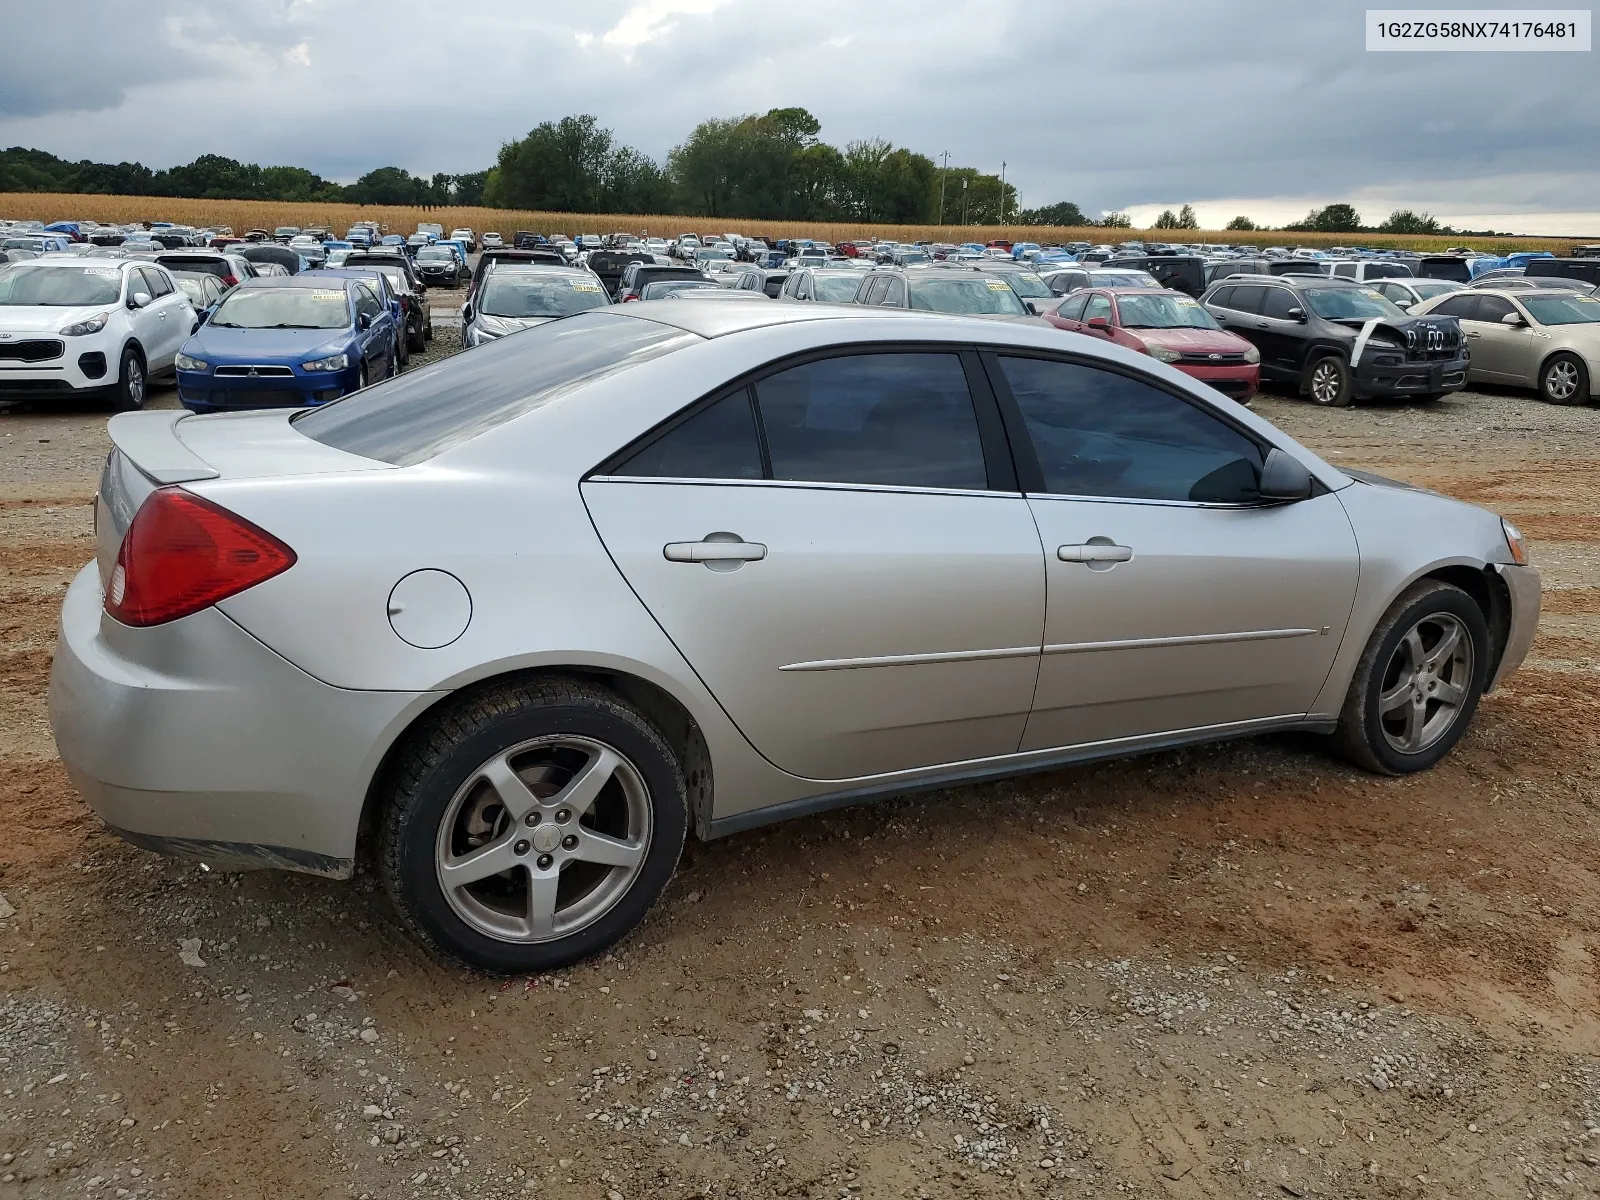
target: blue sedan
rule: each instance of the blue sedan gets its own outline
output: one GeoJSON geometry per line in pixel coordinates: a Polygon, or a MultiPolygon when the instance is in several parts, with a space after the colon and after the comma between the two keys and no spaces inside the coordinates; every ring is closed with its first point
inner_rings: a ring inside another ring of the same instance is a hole
{"type": "Polygon", "coordinates": [[[397,333],[392,312],[368,280],[314,272],[307,275],[250,279],[230,292],[207,321],[186,341],[176,359],[180,402],[196,412],[271,407],[297,407],[323,404],[396,372],[397,333]]]}

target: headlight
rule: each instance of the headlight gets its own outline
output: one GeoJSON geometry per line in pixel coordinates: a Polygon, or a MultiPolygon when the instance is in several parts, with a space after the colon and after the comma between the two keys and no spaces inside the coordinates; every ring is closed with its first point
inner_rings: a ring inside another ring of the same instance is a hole
{"type": "Polygon", "coordinates": [[[209,370],[209,363],[192,357],[180,352],[176,356],[175,365],[180,370],[201,372],[209,370]]]}
{"type": "Polygon", "coordinates": [[[1401,344],[1391,340],[1374,337],[1369,339],[1368,346],[1379,349],[1400,350],[1404,348],[1401,344]]]}
{"type": "Polygon", "coordinates": [[[1154,345],[1149,348],[1150,355],[1163,363],[1171,363],[1179,361],[1182,356],[1179,352],[1160,345],[1154,345]]]}
{"type": "Polygon", "coordinates": [[[1506,542],[1513,562],[1518,565],[1528,565],[1529,558],[1526,545],[1519,530],[1509,522],[1502,519],[1502,527],[1506,542]]]}
{"type": "Polygon", "coordinates": [[[110,312],[101,312],[90,317],[83,321],[66,326],[58,331],[61,336],[82,336],[97,333],[104,329],[109,319],[110,312]]]}
{"type": "Polygon", "coordinates": [[[1257,364],[1260,362],[1260,353],[1258,348],[1251,344],[1245,351],[1243,356],[1246,363],[1257,364]]]}
{"type": "Polygon", "coordinates": [[[309,372],[341,371],[347,368],[349,359],[346,354],[342,353],[320,359],[307,361],[302,364],[302,369],[309,372]]]}

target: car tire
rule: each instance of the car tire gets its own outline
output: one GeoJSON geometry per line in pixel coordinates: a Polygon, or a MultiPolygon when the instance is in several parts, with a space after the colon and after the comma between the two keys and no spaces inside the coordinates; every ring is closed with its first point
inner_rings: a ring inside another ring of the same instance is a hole
{"type": "Polygon", "coordinates": [[[1342,407],[1350,405],[1353,396],[1353,383],[1349,366],[1343,358],[1333,354],[1329,354],[1316,359],[1306,372],[1305,393],[1312,402],[1325,407],[1342,407]]]}
{"type": "Polygon", "coordinates": [[[138,351],[132,345],[124,348],[121,358],[117,382],[114,386],[112,405],[117,412],[136,411],[142,409],[147,399],[149,379],[145,363],[138,351]]]}
{"type": "Polygon", "coordinates": [[[1333,740],[1340,752],[1354,763],[1377,774],[1400,775],[1430,768],[1448,753],[1466,732],[1487,682],[1492,645],[1485,617],[1477,603],[1462,589],[1438,580],[1421,580],[1400,596],[1374,629],[1352,679],[1333,740]]]}
{"type": "Polygon", "coordinates": [[[601,686],[562,676],[498,682],[450,704],[426,722],[406,744],[390,772],[379,837],[378,868],[389,896],[407,931],[438,959],[493,973],[533,974],[562,967],[608,949],[637,926],[671,878],[682,850],[689,816],[682,768],[665,738],[641,713],[601,686]]]}
{"type": "Polygon", "coordinates": [[[359,366],[358,373],[358,379],[356,391],[361,390],[368,386],[369,380],[369,376],[367,364],[364,360],[359,366]]]}
{"type": "Polygon", "coordinates": [[[426,345],[426,338],[425,325],[419,320],[416,324],[414,329],[407,329],[407,340],[409,353],[420,353],[425,351],[426,345]]]}
{"type": "Polygon", "coordinates": [[[1589,399],[1589,381],[1587,368],[1582,359],[1568,352],[1558,352],[1541,364],[1538,383],[1540,398],[1548,403],[1565,406],[1586,404],[1589,399]]]}

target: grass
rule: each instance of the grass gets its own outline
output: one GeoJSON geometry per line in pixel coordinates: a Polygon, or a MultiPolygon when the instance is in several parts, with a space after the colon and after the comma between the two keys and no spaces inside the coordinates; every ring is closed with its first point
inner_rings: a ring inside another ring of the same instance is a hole
{"type": "Polygon", "coordinates": [[[241,233],[252,228],[324,226],[340,234],[356,220],[375,220],[394,232],[408,233],[425,221],[482,231],[495,230],[508,238],[517,230],[569,234],[629,231],[669,237],[685,231],[814,237],[832,242],[873,237],[896,240],[985,241],[997,238],[1043,242],[1082,240],[1113,243],[1148,234],[1153,240],[1183,239],[1211,242],[1322,247],[1354,244],[1425,251],[1464,246],[1483,251],[1546,250],[1562,254],[1581,242],[1573,239],[1273,232],[1137,230],[1056,227],[947,225],[937,226],[751,220],[663,215],[584,215],[471,207],[372,206],[342,203],[250,201],[40,193],[0,193],[0,218],[50,221],[84,219],[113,223],[160,220],[197,226],[226,225],[241,233]]]}

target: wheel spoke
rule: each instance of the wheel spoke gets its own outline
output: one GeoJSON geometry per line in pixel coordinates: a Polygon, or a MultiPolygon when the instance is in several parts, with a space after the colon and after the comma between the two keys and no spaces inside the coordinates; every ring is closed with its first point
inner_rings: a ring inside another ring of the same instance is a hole
{"type": "Polygon", "coordinates": [[[514,772],[505,756],[493,760],[483,767],[481,774],[497,795],[513,822],[520,821],[538,806],[539,800],[525,782],[514,772]]]}
{"type": "Polygon", "coordinates": [[[620,840],[591,830],[584,829],[579,831],[579,844],[570,854],[572,858],[588,862],[618,867],[631,868],[638,864],[644,854],[644,844],[620,840]]]}
{"type": "Polygon", "coordinates": [[[1443,705],[1458,706],[1465,700],[1466,690],[1463,685],[1451,682],[1439,680],[1433,697],[1443,705]]]}
{"type": "Polygon", "coordinates": [[[1401,744],[1408,750],[1413,750],[1420,745],[1426,717],[1426,702],[1417,698],[1405,711],[1405,726],[1401,744]]]}
{"type": "Polygon", "coordinates": [[[439,875],[446,888],[456,888],[475,883],[518,865],[521,861],[512,849],[513,837],[508,836],[497,842],[458,858],[448,859],[439,863],[439,875]]]}
{"type": "Polygon", "coordinates": [[[1427,658],[1419,630],[1414,627],[1404,636],[1403,643],[1408,653],[1410,669],[1413,673],[1421,667],[1427,658]]]}
{"type": "Polygon", "coordinates": [[[530,935],[536,938],[547,938],[553,936],[560,876],[558,870],[530,870],[528,874],[528,889],[526,918],[530,935]]]}
{"type": "Polygon", "coordinates": [[[1461,627],[1453,622],[1446,626],[1444,632],[1428,657],[1428,666],[1435,671],[1452,656],[1461,639],[1461,627]]]}
{"type": "Polygon", "coordinates": [[[1379,708],[1380,714],[1387,715],[1410,701],[1413,685],[1412,676],[1407,674],[1394,688],[1381,694],[1379,701],[1379,708]]]}
{"type": "Polygon", "coordinates": [[[587,812],[605,785],[611,778],[620,764],[619,758],[609,749],[601,748],[590,759],[571,779],[559,793],[545,802],[546,808],[565,808],[571,810],[575,819],[587,812]]]}

